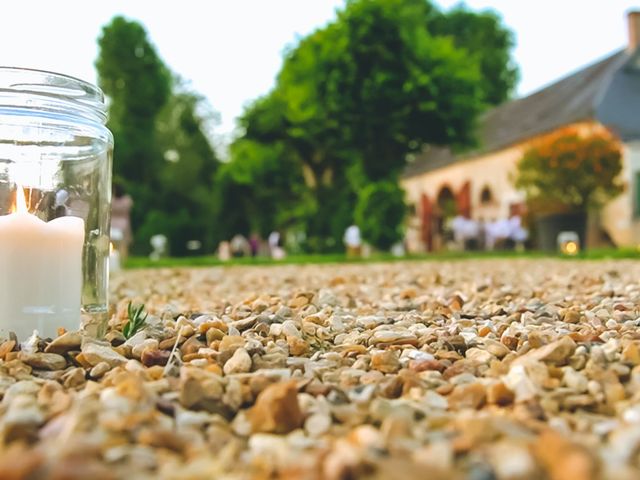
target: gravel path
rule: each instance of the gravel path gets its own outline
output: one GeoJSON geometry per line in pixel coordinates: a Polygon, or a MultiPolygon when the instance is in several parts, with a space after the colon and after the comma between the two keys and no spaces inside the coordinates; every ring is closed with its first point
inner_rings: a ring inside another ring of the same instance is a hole
{"type": "Polygon", "coordinates": [[[478,480],[503,479],[640,479],[640,261],[479,260],[475,261],[150,270],[129,271],[112,278],[113,314],[105,341],[95,341],[77,332],[67,332],[55,339],[3,339],[0,345],[0,478],[23,479],[123,478],[132,479],[395,479],[426,478],[478,480]],[[129,302],[144,304],[149,315],[143,330],[126,340],[122,333],[129,302]]]}

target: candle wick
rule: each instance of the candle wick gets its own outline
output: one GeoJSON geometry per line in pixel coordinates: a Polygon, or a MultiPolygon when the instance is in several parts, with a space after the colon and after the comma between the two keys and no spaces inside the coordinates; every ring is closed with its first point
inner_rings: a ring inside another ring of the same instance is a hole
{"type": "Polygon", "coordinates": [[[27,213],[28,210],[25,197],[24,190],[21,184],[16,184],[16,211],[19,213],[27,213]]]}

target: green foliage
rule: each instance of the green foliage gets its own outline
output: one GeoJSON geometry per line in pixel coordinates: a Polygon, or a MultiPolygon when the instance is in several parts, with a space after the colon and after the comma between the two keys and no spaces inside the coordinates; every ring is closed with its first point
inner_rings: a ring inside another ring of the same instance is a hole
{"type": "Polygon", "coordinates": [[[125,338],[128,339],[135,335],[139,331],[143,328],[146,320],[148,316],[148,313],[144,312],[144,304],[134,307],[130,301],[127,308],[128,316],[128,320],[123,327],[122,332],[125,338]]]}
{"type": "Polygon", "coordinates": [[[363,238],[372,245],[384,251],[388,251],[391,246],[403,238],[402,226],[406,217],[407,209],[404,199],[404,192],[397,182],[387,181],[381,181],[367,185],[362,191],[359,196],[355,212],[356,223],[360,227],[363,238]]]}
{"type": "Polygon", "coordinates": [[[527,150],[518,164],[515,185],[526,193],[529,204],[539,213],[565,211],[585,211],[590,208],[600,208],[603,204],[623,191],[623,186],[619,177],[622,170],[620,143],[607,132],[601,131],[582,132],[575,128],[566,128],[544,138],[527,150]]]}
{"type": "Polygon", "coordinates": [[[145,30],[139,23],[117,16],[104,28],[98,42],[100,52],[96,64],[99,85],[109,99],[109,119],[108,126],[114,134],[115,143],[114,174],[132,182],[148,182],[154,180],[154,171],[163,160],[157,144],[155,132],[155,120],[169,98],[171,91],[171,78],[170,73],[149,41],[145,30]]]}
{"type": "Polygon", "coordinates": [[[115,17],[103,30],[99,41],[100,53],[96,63],[100,85],[109,99],[109,126],[115,136],[114,165],[114,177],[120,181],[133,199],[132,224],[135,242],[132,250],[137,254],[150,251],[149,240],[154,234],[163,234],[168,237],[171,254],[180,256],[190,254],[186,247],[188,240],[199,240],[207,251],[211,251],[218,239],[214,232],[215,219],[211,213],[214,200],[213,185],[219,162],[206,133],[213,119],[202,97],[192,91],[179,78],[175,78],[164,64],[147,38],[144,28],[137,22],[115,17]]]}
{"type": "MultiPolygon", "coordinates": [[[[508,96],[518,77],[510,59],[513,38],[494,14],[476,13],[460,8],[444,14],[427,0],[349,0],[335,21],[303,38],[287,52],[274,89],[248,107],[241,121],[243,133],[233,146],[225,190],[250,219],[261,217],[267,225],[304,230],[307,236],[306,251],[329,252],[341,248],[344,229],[354,221],[354,211],[364,211],[378,200],[390,208],[401,195],[390,190],[386,182],[395,183],[405,166],[408,154],[418,152],[427,144],[448,144],[460,148],[473,144],[476,117],[488,103],[498,103],[508,96]],[[281,176],[275,183],[266,173],[278,171],[281,176]],[[379,199],[389,195],[389,202],[379,199]]],[[[373,230],[370,234],[377,245],[387,245],[389,238],[397,239],[403,215],[389,209],[383,233],[373,230]]],[[[235,219],[236,228],[267,229],[249,219],[250,227],[235,219]]]]}
{"type": "Polygon", "coordinates": [[[428,29],[435,36],[449,36],[453,41],[456,47],[463,48],[468,54],[479,66],[481,74],[480,83],[480,88],[484,102],[491,105],[498,105],[509,98],[515,87],[519,77],[518,69],[511,57],[511,51],[515,45],[513,33],[502,25],[500,17],[493,11],[474,12],[463,6],[458,6],[447,12],[435,12],[428,22],[428,29]]]}

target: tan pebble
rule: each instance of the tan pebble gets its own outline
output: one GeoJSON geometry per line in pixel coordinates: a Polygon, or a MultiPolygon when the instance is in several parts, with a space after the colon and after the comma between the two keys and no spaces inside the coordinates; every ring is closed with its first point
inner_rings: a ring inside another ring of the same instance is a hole
{"type": "Polygon", "coordinates": [[[493,404],[501,406],[505,406],[510,404],[514,402],[515,397],[514,393],[505,386],[503,382],[495,382],[490,385],[487,389],[487,401],[489,404],[493,404]]]}
{"type": "Polygon", "coordinates": [[[408,288],[403,290],[399,293],[399,297],[402,299],[411,299],[416,297],[417,295],[417,291],[413,288],[408,288]]]}
{"type": "Polygon", "coordinates": [[[482,326],[478,331],[478,335],[481,337],[486,337],[490,332],[491,334],[491,329],[487,326],[482,326]]]}
{"type": "Polygon", "coordinates": [[[114,352],[124,357],[130,357],[131,355],[132,347],[129,345],[123,344],[118,346],[112,347],[110,347],[113,351],[114,352]]]}
{"type": "Polygon", "coordinates": [[[223,370],[226,375],[241,373],[246,373],[250,371],[252,366],[252,359],[244,348],[239,348],[235,350],[232,356],[225,364],[223,370]]]}
{"type": "Polygon", "coordinates": [[[52,370],[61,370],[65,368],[67,363],[66,359],[62,355],[51,353],[35,353],[29,354],[24,352],[20,352],[19,359],[28,365],[35,369],[52,370]]]}
{"type": "Polygon", "coordinates": [[[484,346],[487,351],[496,357],[500,359],[504,358],[504,357],[510,353],[510,349],[500,342],[494,340],[488,339],[484,339],[484,346]]]}
{"type": "Polygon", "coordinates": [[[195,330],[193,326],[189,325],[184,325],[180,328],[179,333],[179,335],[185,338],[189,338],[195,334],[195,330]]]}
{"type": "MultiPolygon", "coordinates": [[[[2,472],[2,477],[8,480],[18,480],[37,477],[46,461],[46,457],[44,452],[27,446],[25,442],[14,442],[7,445],[0,454],[0,472],[2,472]]],[[[62,479],[67,477],[58,477],[62,479]]]]}
{"type": "Polygon", "coordinates": [[[0,345],[0,359],[5,359],[7,354],[12,351],[15,347],[17,343],[16,341],[12,340],[7,340],[0,345]]]}
{"type": "Polygon", "coordinates": [[[200,348],[206,345],[196,337],[198,336],[192,336],[184,342],[180,348],[181,353],[184,355],[188,354],[197,353],[200,348]]]}
{"type": "Polygon", "coordinates": [[[390,350],[385,350],[385,351],[373,353],[371,356],[371,368],[379,371],[383,373],[394,373],[398,371],[400,367],[400,362],[396,353],[390,350]]]}
{"type": "Polygon", "coordinates": [[[164,369],[162,366],[158,365],[154,365],[146,369],[145,373],[150,380],[158,380],[163,377],[164,373],[164,369]]]}
{"type": "Polygon", "coordinates": [[[560,433],[550,429],[547,429],[540,434],[533,445],[533,451],[539,462],[546,472],[549,478],[556,480],[566,479],[577,480],[595,480],[597,471],[597,465],[595,460],[586,449],[572,442],[560,433]]]}
{"type": "Polygon", "coordinates": [[[448,397],[449,406],[454,409],[461,409],[465,408],[478,409],[483,406],[486,400],[486,391],[484,386],[478,382],[456,386],[448,397]]]}
{"type": "Polygon", "coordinates": [[[317,437],[322,435],[326,433],[330,430],[332,424],[332,420],[330,415],[321,413],[315,413],[307,418],[304,423],[304,428],[308,434],[312,437],[317,437]]]}
{"type": "Polygon", "coordinates": [[[220,319],[215,319],[210,322],[211,326],[210,328],[215,328],[222,331],[222,332],[227,333],[228,331],[229,326],[225,322],[220,319]]]}
{"type": "Polygon", "coordinates": [[[616,378],[615,380],[609,381],[604,384],[604,391],[606,403],[611,406],[615,406],[619,402],[623,401],[626,396],[625,390],[623,386],[616,378]]]}
{"type": "Polygon", "coordinates": [[[309,349],[308,343],[301,338],[293,336],[287,336],[287,342],[288,346],[290,355],[295,356],[301,356],[305,354],[309,349]]]}
{"type": "MultiPolygon", "coordinates": [[[[82,352],[83,358],[90,366],[94,366],[101,362],[107,362],[112,367],[123,365],[127,362],[127,358],[116,350],[118,349],[108,346],[91,343],[87,343],[83,348],[82,352]]],[[[76,360],[80,361],[76,356],[76,360]]]]}
{"type": "Polygon", "coordinates": [[[466,359],[470,361],[474,362],[478,364],[489,364],[495,358],[490,352],[474,347],[468,349],[465,353],[466,359]]]}
{"type": "Polygon", "coordinates": [[[111,370],[111,366],[106,362],[100,362],[94,366],[90,371],[89,375],[93,378],[100,378],[106,373],[111,370]]]}
{"type": "Polygon", "coordinates": [[[382,378],[384,378],[384,374],[382,372],[375,370],[367,372],[359,377],[359,383],[364,385],[371,384],[375,384],[379,383],[382,378]]]}
{"type": "Polygon", "coordinates": [[[501,339],[501,343],[503,343],[509,350],[514,351],[518,348],[519,341],[516,337],[508,336],[503,336],[501,339]]]}
{"type": "Polygon", "coordinates": [[[179,392],[179,401],[185,407],[191,409],[203,409],[213,413],[219,412],[222,407],[222,398],[224,394],[224,388],[223,379],[218,375],[203,369],[189,366],[184,366],[180,369],[179,392]]]}
{"type": "Polygon", "coordinates": [[[71,389],[79,387],[86,383],[86,374],[84,368],[77,367],[69,370],[62,376],[64,388],[71,389]]]}
{"type": "Polygon", "coordinates": [[[291,308],[300,308],[305,306],[309,304],[309,299],[305,296],[298,296],[289,301],[288,306],[291,308]]]}
{"type": "Polygon", "coordinates": [[[10,361],[15,360],[19,358],[20,352],[14,351],[10,351],[5,354],[5,359],[7,362],[10,361]]]}
{"type": "Polygon", "coordinates": [[[178,345],[180,345],[186,341],[186,339],[182,337],[180,337],[175,336],[162,340],[159,344],[159,348],[163,350],[172,350],[175,345],[176,345],[176,341],[180,338],[179,342],[178,340],[178,345]]]}
{"type": "Polygon", "coordinates": [[[536,349],[541,347],[548,343],[548,339],[546,335],[544,335],[537,330],[533,330],[528,333],[527,339],[531,348],[536,349]]]}
{"type": "Polygon", "coordinates": [[[560,339],[545,345],[539,348],[531,350],[515,360],[513,364],[522,364],[533,361],[541,361],[547,363],[558,365],[566,365],[575,351],[577,346],[575,341],[568,336],[565,336],[560,339]]]}
{"type": "Polygon", "coordinates": [[[44,351],[47,353],[52,353],[63,354],[72,350],[79,350],[82,342],[82,335],[78,332],[67,332],[54,339],[47,346],[44,351]]]}
{"type": "Polygon", "coordinates": [[[83,353],[78,353],[74,358],[76,362],[86,369],[91,368],[93,365],[90,364],[83,353]]]}
{"type": "Polygon", "coordinates": [[[182,360],[185,362],[189,362],[196,359],[200,359],[204,358],[203,355],[202,355],[198,353],[190,353],[182,356],[182,360]]]}
{"type": "Polygon", "coordinates": [[[640,364],[640,349],[638,346],[637,342],[630,342],[623,350],[621,356],[621,361],[625,363],[630,365],[635,366],[640,364]]]}
{"type": "Polygon", "coordinates": [[[204,369],[210,372],[218,375],[222,375],[223,372],[221,367],[219,365],[215,364],[210,364],[204,369]]]}
{"type": "Polygon", "coordinates": [[[219,351],[224,352],[222,351],[234,350],[244,346],[245,342],[244,338],[241,336],[234,336],[226,335],[220,342],[219,347],[219,351]]]}
{"type": "Polygon", "coordinates": [[[579,323],[581,318],[581,314],[577,311],[570,309],[566,309],[560,313],[562,320],[563,321],[567,323],[575,324],[579,323]]]}
{"type": "Polygon", "coordinates": [[[206,342],[210,345],[213,341],[218,340],[222,340],[225,335],[225,333],[221,330],[217,328],[212,327],[206,331],[206,342]]]}
{"type": "Polygon", "coordinates": [[[201,358],[197,358],[190,360],[188,363],[193,366],[202,368],[203,367],[207,366],[209,363],[207,359],[201,358]]]}
{"type": "Polygon", "coordinates": [[[409,363],[409,368],[415,372],[430,371],[436,371],[443,372],[447,367],[441,362],[437,360],[426,359],[424,360],[411,360],[409,363]]]}
{"type": "Polygon", "coordinates": [[[297,389],[295,380],[268,385],[258,396],[255,405],[246,413],[253,432],[281,433],[279,434],[287,433],[301,426],[303,422],[303,415],[300,409],[297,396],[297,389]]]}
{"type": "Polygon", "coordinates": [[[459,295],[455,295],[451,300],[449,303],[449,308],[453,311],[460,311],[464,305],[464,299],[459,295]]]}

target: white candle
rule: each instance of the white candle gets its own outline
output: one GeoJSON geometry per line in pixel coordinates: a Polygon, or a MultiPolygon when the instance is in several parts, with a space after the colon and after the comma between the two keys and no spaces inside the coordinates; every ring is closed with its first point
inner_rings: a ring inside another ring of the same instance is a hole
{"type": "Polygon", "coordinates": [[[77,217],[61,217],[46,223],[28,212],[22,188],[18,187],[15,213],[0,216],[0,334],[6,336],[9,331],[14,331],[20,340],[24,340],[36,330],[44,337],[55,337],[58,326],[70,330],[77,330],[80,325],[80,316],[82,281],[82,251],[84,240],[84,220],[77,217]]]}

